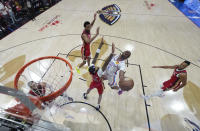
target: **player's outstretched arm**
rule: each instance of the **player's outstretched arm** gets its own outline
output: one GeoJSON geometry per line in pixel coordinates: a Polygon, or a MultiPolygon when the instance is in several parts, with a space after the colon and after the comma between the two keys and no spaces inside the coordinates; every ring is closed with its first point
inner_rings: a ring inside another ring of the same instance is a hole
{"type": "MultiPolygon", "coordinates": [[[[96,15],[97,15],[97,13],[94,14],[94,18],[93,21],[91,22],[91,26],[93,26],[96,20],[96,15]]],[[[91,28],[92,28],[92,27],[91,28]]]]}
{"type": "Polygon", "coordinates": [[[96,51],[95,57],[94,58],[92,62],[92,63],[94,66],[98,57],[102,47],[104,43],[104,41],[103,36],[100,44],[97,50],[96,51]]]}
{"type": "Polygon", "coordinates": [[[105,61],[104,65],[102,67],[102,71],[106,71],[104,70],[108,67],[107,66],[111,60],[114,55],[115,49],[115,45],[116,44],[112,43],[112,52],[109,56],[105,61]]]}
{"type": "Polygon", "coordinates": [[[152,68],[158,68],[169,69],[173,69],[177,68],[177,65],[173,65],[175,66],[152,66],[152,68]]]}

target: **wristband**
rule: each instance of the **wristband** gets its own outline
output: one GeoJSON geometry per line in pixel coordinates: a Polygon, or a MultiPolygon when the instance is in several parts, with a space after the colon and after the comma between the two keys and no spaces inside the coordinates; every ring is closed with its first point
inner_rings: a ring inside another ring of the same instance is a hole
{"type": "Polygon", "coordinates": [[[98,49],[97,48],[96,53],[100,53],[100,49],[98,49]]]}

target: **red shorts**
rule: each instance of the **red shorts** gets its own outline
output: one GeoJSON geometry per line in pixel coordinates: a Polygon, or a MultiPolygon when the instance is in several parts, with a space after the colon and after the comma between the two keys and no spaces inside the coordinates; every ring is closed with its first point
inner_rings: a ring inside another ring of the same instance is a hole
{"type": "Polygon", "coordinates": [[[90,56],[90,48],[88,48],[82,47],[81,49],[82,59],[85,60],[89,58],[90,56]]]}
{"type": "MultiPolygon", "coordinates": [[[[163,88],[162,86],[163,91],[164,91],[173,87],[176,83],[177,82],[172,82],[171,80],[167,80],[169,81],[165,81],[163,84],[163,88]]],[[[179,87],[181,83],[177,83],[179,84],[174,88],[178,88],[179,87]]]]}
{"type": "Polygon", "coordinates": [[[99,96],[100,95],[103,94],[103,90],[104,88],[102,83],[91,82],[90,87],[90,89],[96,88],[98,91],[99,96]]]}

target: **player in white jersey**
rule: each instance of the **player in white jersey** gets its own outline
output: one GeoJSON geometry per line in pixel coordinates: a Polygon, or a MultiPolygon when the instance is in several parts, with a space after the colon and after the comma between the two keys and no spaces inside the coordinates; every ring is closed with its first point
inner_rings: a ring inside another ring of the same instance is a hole
{"type": "Polygon", "coordinates": [[[121,89],[118,85],[118,84],[116,80],[117,73],[119,70],[119,83],[124,80],[125,68],[125,60],[129,58],[131,54],[131,52],[129,51],[123,51],[125,52],[121,52],[123,53],[119,55],[114,55],[113,53],[113,57],[109,63],[105,71],[104,72],[98,71],[98,74],[100,77],[101,75],[104,80],[108,80],[108,85],[113,89],[118,89],[119,91],[118,93],[119,95],[122,94],[122,90],[121,89]]]}

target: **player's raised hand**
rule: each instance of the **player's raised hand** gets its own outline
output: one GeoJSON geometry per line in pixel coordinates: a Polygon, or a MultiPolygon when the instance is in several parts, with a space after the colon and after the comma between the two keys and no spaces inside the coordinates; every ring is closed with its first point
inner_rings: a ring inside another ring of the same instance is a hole
{"type": "Polygon", "coordinates": [[[115,50],[115,45],[116,44],[112,43],[112,54],[114,54],[115,50]]]}
{"type": "Polygon", "coordinates": [[[96,35],[99,35],[99,31],[100,27],[99,26],[96,30],[96,35]]]}
{"type": "Polygon", "coordinates": [[[101,14],[101,10],[99,10],[95,13],[100,14],[101,14]]]}

